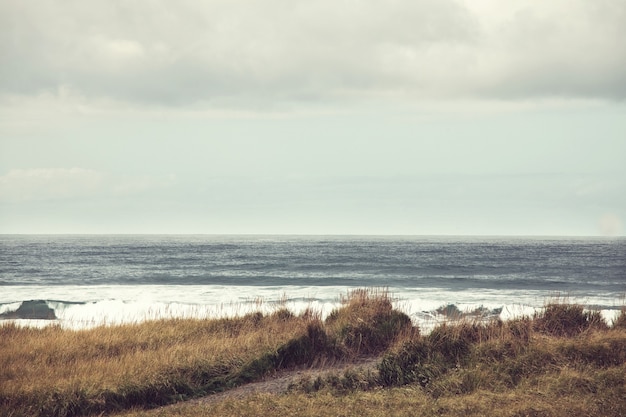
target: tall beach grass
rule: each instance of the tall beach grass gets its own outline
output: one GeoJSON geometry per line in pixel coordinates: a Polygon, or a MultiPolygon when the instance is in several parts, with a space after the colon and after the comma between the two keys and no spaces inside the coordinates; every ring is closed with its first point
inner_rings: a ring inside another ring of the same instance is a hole
{"type": "Polygon", "coordinates": [[[215,319],[171,319],[79,330],[63,329],[57,326],[36,329],[7,324],[0,326],[0,416],[80,416],[122,413],[129,416],[158,415],[387,415],[390,408],[403,415],[562,415],[568,407],[571,415],[626,415],[626,310],[609,324],[602,317],[575,304],[552,303],[533,316],[506,321],[464,318],[443,323],[423,335],[405,314],[395,309],[387,291],[358,289],[342,297],[341,306],[324,318],[311,308],[299,314],[280,307],[269,313],[251,313],[238,317],[215,319]],[[357,361],[364,356],[378,358],[374,371],[351,370],[345,373],[298,382],[287,395],[259,396],[209,405],[189,405],[142,411],[233,388],[262,378],[280,370],[357,361]],[[576,397],[584,401],[573,407],[576,397]],[[464,402],[467,414],[460,414],[464,402]],[[500,404],[510,404],[504,411],[500,404]]]}

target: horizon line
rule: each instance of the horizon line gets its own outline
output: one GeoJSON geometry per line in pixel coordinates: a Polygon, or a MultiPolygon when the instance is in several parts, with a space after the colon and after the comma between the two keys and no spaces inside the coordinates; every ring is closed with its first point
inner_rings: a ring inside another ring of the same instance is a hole
{"type": "Polygon", "coordinates": [[[449,234],[445,233],[439,234],[407,234],[355,233],[173,233],[169,232],[139,233],[103,233],[99,232],[89,233],[75,233],[71,232],[65,233],[38,233],[34,232],[16,233],[4,233],[0,232],[0,236],[243,236],[274,236],[297,237],[483,237],[487,238],[491,237],[495,238],[508,237],[545,238],[626,238],[626,235],[570,235],[564,234],[560,235],[546,234],[449,234]]]}

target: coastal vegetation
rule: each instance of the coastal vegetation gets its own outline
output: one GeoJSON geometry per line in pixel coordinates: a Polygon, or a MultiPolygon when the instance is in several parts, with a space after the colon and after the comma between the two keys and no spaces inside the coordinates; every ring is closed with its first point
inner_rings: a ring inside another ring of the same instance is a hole
{"type": "Polygon", "coordinates": [[[130,417],[219,415],[386,416],[392,415],[509,416],[626,416],[626,310],[611,323],[606,323],[598,312],[584,310],[582,306],[560,302],[550,304],[533,316],[506,321],[463,318],[442,323],[423,335],[405,314],[394,308],[388,292],[359,289],[345,296],[341,306],[324,319],[312,309],[297,315],[281,307],[270,314],[253,313],[240,317],[209,320],[171,319],[75,331],[53,326],[40,329],[0,324],[0,415],[12,417],[114,415],[130,417]],[[218,393],[227,393],[278,373],[319,367],[345,369],[295,379],[287,391],[225,397],[219,401],[185,401],[218,393]],[[374,366],[359,367],[366,357],[374,366]]]}

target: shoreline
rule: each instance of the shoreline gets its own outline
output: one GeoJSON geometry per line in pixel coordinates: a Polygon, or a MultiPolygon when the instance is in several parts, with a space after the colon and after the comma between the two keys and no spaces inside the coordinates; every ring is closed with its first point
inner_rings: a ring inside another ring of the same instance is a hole
{"type": "MultiPolygon", "coordinates": [[[[131,301],[120,299],[109,299],[97,301],[68,301],[41,299],[36,299],[6,303],[0,303],[0,323],[14,323],[21,326],[41,328],[52,325],[58,325],[64,328],[78,330],[104,326],[110,326],[141,323],[147,321],[185,319],[211,319],[236,318],[255,313],[269,314],[280,309],[288,309],[297,315],[308,310],[314,311],[323,319],[342,305],[340,299],[343,294],[348,294],[351,290],[347,289],[332,299],[325,299],[301,297],[289,298],[286,292],[269,300],[259,298],[246,301],[233,301],[224,303],[207,305],[191,303],[153,301],[148,299],[131,301]]],[[[616,299],[614,305],[600,305],[579,303],[576,298],[557,296],[546,297],[542,302],[534,305],[514,304],[506,305],[474,303],[468,304],[443,303],[444,300],[432,301],[399,299],[393,296],[393,290],[384,290],[389,292],[394,308],[408,315],[414,324],[424,331],[428,331],[439,324],[457,319],[468,318],[484,320],[498,319],[506,321],[540,313],[550,303],[561,303],[582,305],[586,311],[599,311],[606,322],[610,323],[618,317],[624,306],[623,299],[616,299]]]]}

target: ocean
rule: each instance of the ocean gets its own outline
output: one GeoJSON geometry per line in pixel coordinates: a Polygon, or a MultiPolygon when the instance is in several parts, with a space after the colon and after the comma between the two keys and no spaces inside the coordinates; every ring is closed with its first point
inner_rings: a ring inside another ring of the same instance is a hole
{"type": "Polygon", "coordinates": [[[0,319],[26,325],[43,326],[56,323],[69,328],[80,328],[174,317],[221,317],[245,314],[254,311],[269,312],[284,306],[298,313],[310,308],[324,316],[339,306],[341,297],[353,290],[363,288],[389,292],[396,307],[407,313],[415,323],[426,329],[454,314],[468,314],[485,318],[498,317],[504,319],[532,314],[553,300],[581,303],[589,309],[599,309],[609,323],[626,303],[626,238],[435,237],[359,236],[314,236],[94,235],[0,235],[0,319]]]}

